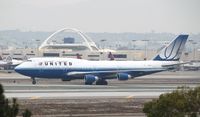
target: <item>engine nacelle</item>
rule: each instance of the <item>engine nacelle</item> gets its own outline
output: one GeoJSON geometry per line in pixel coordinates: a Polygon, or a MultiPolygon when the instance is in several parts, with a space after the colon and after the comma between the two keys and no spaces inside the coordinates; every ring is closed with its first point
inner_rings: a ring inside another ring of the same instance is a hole
{"type": "Polygon", "coordinates": [[[85,79],[84,77],[85,81],[85,84],[90,85],[91,85],[96,81],[98,80],[98,77],[93,75],[85,75],[85,79]]]}
{"type": "Polygon", "coordinates": [[[125,73],[118,73],[117,77],[118,75],[118,80],[123,81],[123,80],[127,80],[132,77],[130,76],[132,75],[125,73]]]}

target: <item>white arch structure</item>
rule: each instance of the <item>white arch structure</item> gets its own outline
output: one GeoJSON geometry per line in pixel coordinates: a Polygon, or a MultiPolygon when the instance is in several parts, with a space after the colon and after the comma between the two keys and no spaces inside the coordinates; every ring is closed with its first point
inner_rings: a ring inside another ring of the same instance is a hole
{"type": "MultiPolygon", "coordinates": [[[[94,41],[93,41],[86,35],[80,31],[76,29],[72,28],[63,28],[59,30],[58,30],[52,34],[40,45],[39,50],[43,50],[42,49],[49,46],[48,41],[54,36],[59,33],[66,31],[71,31],[76,33],[81,36],[81,38],[86,42],[84,43],[80,46],[85,46],[86,47],[91,51],[95,50],[99,51],[99,49],[96,45],[94,41]]],[[[75,45],[73,44],[66,44],[66,46],[68,45],[72,46],[70,45],[75,45]]]]}

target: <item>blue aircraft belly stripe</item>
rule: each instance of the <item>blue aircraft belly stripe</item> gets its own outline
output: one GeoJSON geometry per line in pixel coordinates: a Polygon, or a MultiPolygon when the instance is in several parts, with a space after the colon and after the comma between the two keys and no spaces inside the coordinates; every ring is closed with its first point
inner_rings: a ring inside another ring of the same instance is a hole
{"type": "Polygon", "coordinates": [[[110,68],[102,69],[82,69],[84,68],[80,69],[81,68],[77,69],[70,69],[62,68],[54,69],[56,68],[52,69],[51,68],[47,69],[36,69],[32,68],[34,69],[19,69],[16,71],[24,75],[32,77],[36,77],[49,78],[61,78],[66,77],[68,72],[91,72],[91,71],[97,74],[99,73],[97,72],[112,71],[117,71],[115,70],[120,71],[121,69],[122,73],[124,71],[126,73],[135,74],[137,72],[143,71],[147,72],[162,71],[167,69],[159,68],[139,68],[129,69],[131,68],[117,69],[110,68]]]}

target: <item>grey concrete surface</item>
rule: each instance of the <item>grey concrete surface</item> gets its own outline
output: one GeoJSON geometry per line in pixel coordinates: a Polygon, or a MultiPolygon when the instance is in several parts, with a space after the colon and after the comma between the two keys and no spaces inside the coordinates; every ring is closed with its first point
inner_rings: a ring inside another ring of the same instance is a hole
{"type": "Polygon", "coordinates": [[[88,85],[84,85],[84,80],[76,80],[68,82],[63,82],[58,79],[37,79],[37,85],[31,85],[31,79],[27,77],[14,73],[9,74],[5,73],[0,73],[0,80],[3,85],[5,89],[5,95],[9,98],[15,97],[20,98],[25,98],[29,99],[34,98],[50,99],[55,98],[98,98],[106,97],[104,98],[115,97],[117,98],[120,97],[124,98],[129,97],[157,97],[161,94],[172,91],[178,87],[183,86],[194,87],[200,84],[200,72],[162,72],[164,73],[159,73],[151,75],[140,77],[126,81],[119,81],[115,79],[111,80],[108,80],[109,84],[108,86],[88,85]]]}

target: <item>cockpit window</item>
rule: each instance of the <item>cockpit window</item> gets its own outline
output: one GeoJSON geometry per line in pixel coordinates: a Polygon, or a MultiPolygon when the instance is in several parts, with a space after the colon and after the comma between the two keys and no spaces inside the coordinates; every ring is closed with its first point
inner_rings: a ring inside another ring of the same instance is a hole
{"type": "Polygon", "coordinates": [[[27,60],[28,62],[32,62],[32,60],[27,60]]]}

